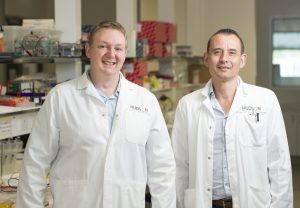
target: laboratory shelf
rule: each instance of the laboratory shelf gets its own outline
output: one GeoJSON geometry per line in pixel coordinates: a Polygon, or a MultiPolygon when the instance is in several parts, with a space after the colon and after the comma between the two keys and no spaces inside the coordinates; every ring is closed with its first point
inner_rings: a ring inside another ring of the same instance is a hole
{"type": "Polygon", "coordinates": [[[6,63],[15,64],[34,63],[67,63],[81,60],[85,60],[85,58],[79,57],[29,57],[25,56],[21,57],[0,56],[0,63],[4,64],[6,63]]]}

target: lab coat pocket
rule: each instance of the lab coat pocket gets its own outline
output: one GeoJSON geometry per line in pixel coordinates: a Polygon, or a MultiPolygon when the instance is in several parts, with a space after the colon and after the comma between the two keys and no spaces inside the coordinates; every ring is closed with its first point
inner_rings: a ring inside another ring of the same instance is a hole
{"type": "Polygon", "coordinates": [[[145,194],[146,186],[145,184],[141,184],[135,183],[137,184],[132,184],[126,187],[123,191],[123,197],[125,197],[127,201],[126,206],[123,203],[123,207],[125,207],[136,208],[145,207],[145,194]]]}
{"type": "Polygon", "coordinates": [[[239,132],[238,138],[239,138],[241,144],[245,146],[252,147],[260,147],[265,145],[266,143],[266,126],[265,119],[263,115],[261,115],[259,120],[253,115],[243,115],[243,122],[239,122],[237,126],[237,132],[239,132]]]}
{"type": "Polygon", "coordinates": [[[195,208],[195,199],[196,201],[195,194],[195,189],[186,189],[184,192],[184,208],[195,208]]]}
{"type": "Polygon", "coordinates": [[[150,133],[150,117],[148,113],[144,112],[140,112],[132,110],[128,110],[126,116],[125,127],[126,125],[125,132],[125,136],[127,141],[138,144],[145,145],[147,141],[148,137],[150,133]]]}
{"type": "Polygon", "coordinates": [[[271,199],[269,191],[269,186],[263,186],[259,187],[249,186],[248,189],[248,207],[251,208],[253,207],[258,208],[262,208],[269,207],[271,199]]]}
{"type": "Polygon", "coordinates": [[[84,202],[85,202],[88,197],[87,194],[87,180],[59,180],[53,179],[51,182],[53,196],[55,200],[54,201],[54,207],[78,207],[85,206],[84,202]]]}

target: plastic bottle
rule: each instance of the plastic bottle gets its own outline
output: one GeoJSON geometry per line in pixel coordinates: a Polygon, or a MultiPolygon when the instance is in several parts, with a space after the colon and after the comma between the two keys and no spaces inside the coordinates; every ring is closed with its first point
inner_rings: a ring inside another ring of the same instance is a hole
{"type": "Polygon", "coordinates": [[[4,52],[4,43],[3,36],[4,36],[3,33],[3,29],[1,24],[0,27],[0,53],[4,52]]]}

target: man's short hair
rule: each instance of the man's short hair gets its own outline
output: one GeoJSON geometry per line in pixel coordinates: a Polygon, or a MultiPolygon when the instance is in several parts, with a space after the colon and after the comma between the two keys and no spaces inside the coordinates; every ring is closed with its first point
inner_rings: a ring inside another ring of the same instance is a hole
{"type": "Polygon", "coordinates": [[[207,54],[209,51],[210,45],[213,37],[219,34],[231,35],[235,35],[240,40],[241,46],[241,52],[243,55],[244,51],[244,43],[242,39],[239,35],[235,30],[228,28],[224,28],[226,29],[221,29],[214,33],[209,39],[207,45],[207,54]]]}

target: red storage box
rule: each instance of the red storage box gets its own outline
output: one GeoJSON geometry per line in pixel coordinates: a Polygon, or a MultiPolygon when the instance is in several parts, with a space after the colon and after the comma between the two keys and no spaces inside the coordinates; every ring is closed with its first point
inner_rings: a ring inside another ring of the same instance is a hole
{"type": "Polygon", "coordinates": [[[138,37],[136,37],[140,40],[142,39],[146,39],[150,42],[165,42],[167,41],[166,30],[166,25],[164,22],[154,21],[141,21],[140,24],[140,32],[138,32],[138,37]]]}
{"type": "Polygon", "coordinates": [[[163,57],[171,57],[172,55],[172,44],[170,43],[164,43],[163,46],[163,57]]]}
{"type": "Polygon", "coordinates": [[[134,62],[134,73],[136,73],[138,77],[142,77],[148,75],[147,61],[143,60],[138,60],[134,62]]]}
{"type": "Polygon", "coordinates": [[[150,42],[148,43],[149,47],[149,52],[148,56],[151,57],[163,57],[163,54],[164,50],[163,43],[157,42],[150,42]]]}
{"type": "Polygon", "coordinates": [[[177,41],[177,26],[175,24],[169,23],[165,23],[166,33],[166,42],[169,43],[176,43],[177,41]]]}

